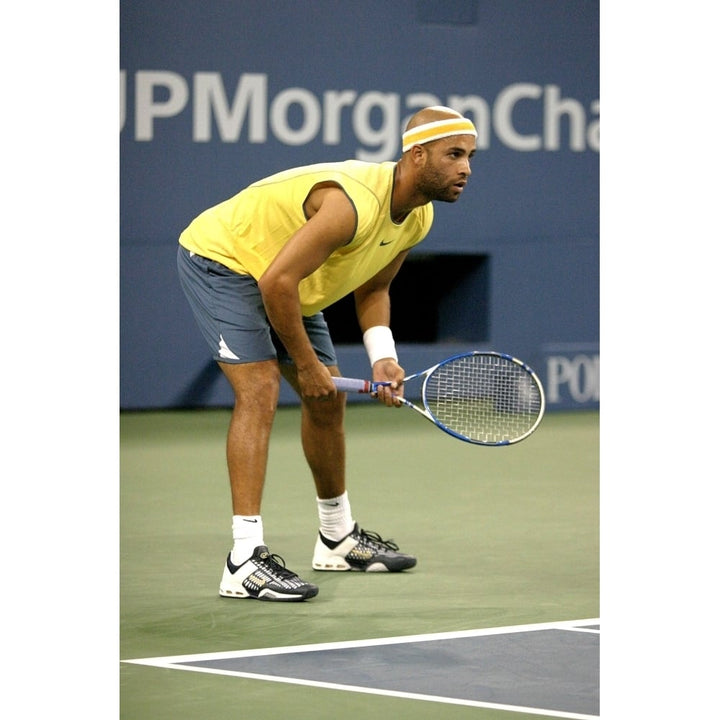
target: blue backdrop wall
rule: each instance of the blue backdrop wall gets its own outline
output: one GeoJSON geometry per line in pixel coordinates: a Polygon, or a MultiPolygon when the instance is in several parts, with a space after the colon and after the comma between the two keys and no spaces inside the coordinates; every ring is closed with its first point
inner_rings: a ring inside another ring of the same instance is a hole
{"type": "MultiPolygon", "coordinates": [[[[122,409],[231,405],[232,399],[200,336],[176,280],[175,257],[178,235],[196,214],[265,175],[295,165],[354,157],[374,161],[397,159],[401,129],[412,112],[427,104],[448,104],[472,118],[480,132],[472,179],[456,205],[436,205],[436,222],[428,238],[416,249],[393,286],[393,322],[405,370],[418,370],[459,349],[494,349],[520,356],[536,369],[545,384],[549,408],[592,407],[599,402],[599,9],[598,0],[410,0],[347,2],[340,0],[120,1],[120,399],[122,409]]],[[[350,308],[341,303],[327,314],[339,348],[340,364],[346,375],[367,375],[367,362],[350,308]]],[[[284,388],[281,402],[294,401],[284,388]]]]}

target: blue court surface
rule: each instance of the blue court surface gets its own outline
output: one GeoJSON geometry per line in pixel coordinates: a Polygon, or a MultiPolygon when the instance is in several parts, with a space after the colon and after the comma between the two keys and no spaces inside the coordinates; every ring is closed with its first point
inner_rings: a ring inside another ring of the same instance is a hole
{"type": "Polygon", "coordinates": [[[571,621],[409,636],[190,655],[126,660],[128,663],[370,694],[407,698],[432,702],[513,711],[549,717],[582,719],[599,717],[599,619],[571,621]]]}

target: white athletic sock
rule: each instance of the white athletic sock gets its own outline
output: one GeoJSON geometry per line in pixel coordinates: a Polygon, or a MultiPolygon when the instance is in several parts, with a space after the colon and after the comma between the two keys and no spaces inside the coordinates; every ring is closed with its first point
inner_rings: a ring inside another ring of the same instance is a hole
{"type": "Polygon", "coordinates": [[[335,498],[323,499],[317,498],[318,511],[320,523],[320,530],[323,536],[334,541],[341,540],[353,530],[355,524],[353,518],[347,492],[345,492],[340,496],[335,498]]]}
{"type": "Polygon", "coordinates": [[[240,565],[253,555],[254,550],[257,546],[264,545],[263,524],[261,516],[251,516],[233,515],[232,529],[234,544],[231,553],[231,561],[236,565],[240,565]]]}

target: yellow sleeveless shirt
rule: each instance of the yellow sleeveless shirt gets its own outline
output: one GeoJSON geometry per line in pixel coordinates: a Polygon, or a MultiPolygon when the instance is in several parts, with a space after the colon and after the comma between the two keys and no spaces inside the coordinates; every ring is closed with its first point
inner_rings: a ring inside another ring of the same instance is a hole
{"type": "Polygon", "coordinates": [[[349,160],[344,162],[310,165],[284,171],[254,183],[231,198],[201,213],[180,235],[180,244],[190,251],[218,262],[236,272],[260,278],[283,246],[306,221],[302,206],[315,185],[329,181],[342,187],[357,211],[357,227],[353,239],[331,255],[321,267],[300,282],[299,291],[303,315],[309,316],[327,307],[353,291],[389,264],[398,254],[423,240],[429,231],[433,220],[433,209],[430,203],[414,209],[401,224],[393,223],[390,214],[395,162],[375,163],[349,160]]]}

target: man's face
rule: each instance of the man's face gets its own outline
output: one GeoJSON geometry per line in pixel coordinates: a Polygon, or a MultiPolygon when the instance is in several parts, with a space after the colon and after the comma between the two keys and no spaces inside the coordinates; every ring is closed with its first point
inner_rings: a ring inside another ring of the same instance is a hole
{"type": "Polygon", "coordinates": [[[425,163],[418,175],[418,190],[428,197],[428,201],[456,202],[461,195],[471,173],[470,161],[475,153],[476,141],[473,135],[459,135],[434,141],[423,146],[425,151],[425,163]]]}

